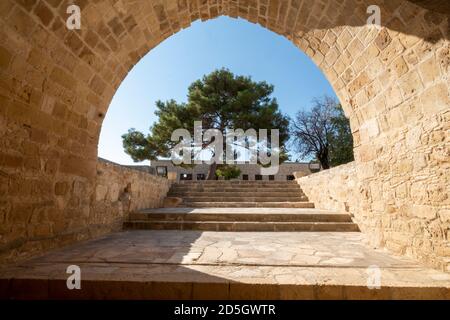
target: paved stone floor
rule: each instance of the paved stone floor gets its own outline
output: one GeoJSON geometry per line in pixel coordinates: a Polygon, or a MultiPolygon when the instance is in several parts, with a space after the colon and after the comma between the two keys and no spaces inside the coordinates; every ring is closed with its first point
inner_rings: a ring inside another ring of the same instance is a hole
{"type": "MultiPolygon", "coordinates": [[[[0,279],[67,279],[66,267],[73,264],[81,266],[83,280],[150,281],[206,284],[227,284],[228,292],[225,298],[240,298],[245,289],[234,290],[234,296],[230,294],[230,285],[251,284],[317,286],[312,291],[302,290],[289,298],[318,298],[319,290],[324,290],[319,298],[359,298],[363,297],[398,298],[408,297],[411,291],[405,292],[401,288],[425,288],[434,292],[433,297],[450,299],[450,274],[426,268],[407,258],[394,256],[383,250],[376,250],[367,246],[363,234],[354,232],[217,232],[144,230],[119,232],[105,237],[64,248],[0,271],[0,279]],[[367,280],[374,267],[380,268],[382,290],[360,290],[367,287],[367,280]],[[344,286],[355,289],[345,291],[344,286]]],[[[274,298],[272,291],[264,291],[262,297],[260,292],[258,298],[274,298]]],[[[192,291],[188,297],[183,296],[183,289],[178,289],[176,297],[192,298],[192,291]]],[[[412,297],[429,297],[424,294],[414,291],[412,297]]],[[[209,285],[206,298],[215,297],[209,285]]],[[[289,297],[278,293],[275,298],[289,297]]],[[[243,297],[251,298],[253,290],[243,297]]],[[[200,289],[196,297],[202,297],[200,289]]]]}

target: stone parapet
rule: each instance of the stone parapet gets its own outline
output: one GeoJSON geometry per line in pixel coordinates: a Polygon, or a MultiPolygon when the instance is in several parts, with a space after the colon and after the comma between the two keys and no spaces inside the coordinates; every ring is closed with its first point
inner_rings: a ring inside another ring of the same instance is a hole
{"type": "MultiPolygon", "coordinates": [[[[398,173],[392,172],[391,180],[383,180],[379,177],[368,174],[368,165],[363,163],[353,162],[307,176],[296,179],[305,194],[318,209],[333,210],[350,213],[362,232],[366,233],[371,245],[378,247],[385,247],[395,253],[413,257],[428,265],[445,271],[450,272],[449,250],[450,246],[448,239],[450,224],[447,193],[434,193],[426,190],[436,190],[445,188],[439,181],[440,174],[437,170],[435,174],[410,176],[402,176],[398,173]],[[438,202],[432,198],[440,194],[442,201],[438,202]],[[423,188],[416,188],[417,183],[421,184],[423,188]]],[[[394,164],[395,168],[400,165],[394,164]]]]}
{"type": "Polygon", "coordinates": [[[110,200],[121,196],[131,179],[132,198],[129,207],[144,205],[144,195],[164,193],[152,176],[142,174],[144,189],[133,187],[138,176],[126,170],[124,184],[116,182],[125,170],[97,162],[99,134],[110,102],[125,77],[141,58],[170,36],[200,19],[204,21],[220,16],[239,17],[281,35],[312,59],[328,79],[350,121],[355,149],[355,177],[341,178],[347,185],[355,182],[357,187],[331,184],[324,178],[340,168],[299,179],[304,184],[318,184],[317,195],[307,194],[317,204],[324,203],[332,185],[345,197],[346,188],[356,195],[344,201],[338,197],[329,204],[349,208],[364,230],[379,242],[398,252],[412,255],[435,266],[448,268],[450,204],[449,191],[450,49],[449,16],[442,1],[433,1],[433,6],[417,0],[425,8],[404,0],[375,1],[370,0],[324,1],[311,0],[207,1],[182,0],[178,1],[80,1],[82,31],[66,29],[68,0],[0,0],[0,261],[36,254],[54,247],[94,237],[111,229],[112,222],[122,218],[126,201],[110,200]],[[381,12],[381,29],[367,24],[367,8],[378,4],[381,12]],[[105,172],[103,177],[97,178],[98,167],[105,172]]]}
{"type": "MultiPolygon", "coordinates": [[[[0,236],[0,264],[13,262],[37,255],[50,249],[57,248],[77,241],[91,239],[122,228],[123,223],[130,212],[139,209],[161,207],[170,186],[170,181],[164,178],[158,177],[144,171],[125,167],[103,159],[99,159],[96,165],[96,175],[93,184],[85,179],[78,179],[71,181],[71,176],[62,176],[53,184],[47,181],[36,181],[36,185],[28,186],[35,191],[35,197],[45,194],[45,199],[37,203],[30,203],[33,198],[26,199],[20,192],[16,195],[9,193],[8,198],[9,204],[2,209],[8,214],[6,218],[0,226],[1,230],[11,231],[0,236]]],[[[18,178],[10,176],[11,184],[17,183],[18,178]]]]}
{"type": "Polygon", "coordinates": [[[170,187],[170,182],[168,179],[156,176],[141,170],[137,170],[132,168],[123,166],[100,159],[97,165],[97,177],[95,193],[95,198],[93,202],[93,207],[95,214],[101,219],[97,222],[104,222],[108,223],[117,219],[123,220],[131,212],[145,208],[157,208],[163,206],[163,201],[170,187]]]}

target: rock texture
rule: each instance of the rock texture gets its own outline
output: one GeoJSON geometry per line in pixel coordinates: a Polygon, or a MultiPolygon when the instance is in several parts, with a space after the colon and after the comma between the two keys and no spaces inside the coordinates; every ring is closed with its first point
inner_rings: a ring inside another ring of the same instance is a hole
{"type": "Polygon", "coordinates": [[[207,20],[222,15],[242,18],[260,25],[285,37],[311,58],[324,73],[335,90],[350,121],[354,138],[358,177],[371,183],[362,185],[371,200],[366,213],[377,227],[365,231],[376,235],[383,234],[383,241],[392,248],[401,243],[399,247],[425,261],[443,260],[448,254],[448,248],[431,239],[448,239],[448,231],[442,227],[448,223],[449,96],[450,74],[449,16],[435,11],[429,11],[408,1],[396,0],[289,0],[183,0],[175,1],[149,0],[135,1],[115,0],[79,1],[82,17],[81,30],[67,30],[66,25],[68,0],[1,0],[0,5],[0,249],[2,257],[8,257],[19,251],[27,254],[91,236],[88,231],[96,224],[95,214],[91,209],[92,197],[96,197],[97,145],[102,122],[113,95],[131,68],[147,53],[165,39],[198,19],[207,20]],[[367,25],[367,6],[380,5],[382,29],[367,25]],[[421,244],[412,243],[418,232],[421,244]],[[381,232],[379,228],[388,228],[390,232],[381,232]],[[378,214],[392,210],[394,214],[378,214]],[[404,216],[420,216],[409,220],[404,216]]]}
{"type": "MultiPolygon", "coordinates": [[[[437,171],[433,172],[428,171],[417,175],[397,174],[381,182],[377,178],[372,176],[367,165],[352,162],[348,164],[340,166],[305,177],[298,178],[297,181],[310,200],[314,202],[317,208],[351,213],[355,221],[363,232],[367,234],[372,245],[379,246],[385,246],[392,251],[401,254],[412,256],[431,266],[450,272],[450,248],[449,237],[450,227],[448,193],[448,184],[438,184],[440,176],[445,173],[437,171]]],[[[400,167],[398,163],[392,161],[391,166],[400,167]]],[[[381,162],[375,161],[375,166],[381,162]]]]}
{"type": "MultiPolygon", "coordinates": [[[[9,207],[15,208],[19,205],[23,216],[10,216],[2,223],[1,228],[14,231],[1,237],[2,240],[11,239],[9,243],[0,247],[0,261],[5,263],[28,257],[46,250],[68,244],[77,241],[96,237],[112,231],[121,229],[124,220],[128,218],[129,213],[138,209],[160,207],[170,187],[170,183],[167,179],[161,178],[139,170],[134,170],[103,160],[99,159],[96,169],[95,187],[93,189],[86,180],[77,180],[71,183],[69,179],[59,179],[52,189],[51,184],[47,186],[46,195],[46,200],[39,205],[32,205],[28,203],[19,203],[23,198],[12,199],[9,207]],[[20,221],[20,217],[27,217],[28,220],[20,221]]],[[[46,186],[42,181],[41,186],[46,186]]]]}
{"type": "Polygon", "coordinates": [[[161,207],[170,187],[169,180],[137,170],[130,169],[113,163],[100,160],[97,167],[97,179],[95,197],[92,210],[102,224],[110,224],[114,221],[118,220],[121,224],[124,218],[128,218],[129,213],[145,208],[157,208],[161,207]]]}
{"type": "Polygon", "coordinates": [[[207,180],[203,181],[182,181],[171,185],[168,196],[182,199],[182,202],[175,206],[186,207],[223,207],[227,208],[240,207],[246,208],[251,207],[259,207],[312,208],[314,207],[313,203],[308,202],[298,184],[294,181],[254,181],[232,180],[207,180]]]}
{"type": "Polygon", "coordinates": [[[383,250],[375,250],[364,244],[364,234],[349,232],[290,232],[286,233],[262,232],[230,232],[164,231],[146,230],[114,233],[100,239],[89,241],[64,248],[10,268],[0,269],[0,299],[221,299],[439,299],[448,300],[450,296],[450,274],[423,267],[407,257],[396,257],[383,250]],[[67,290],[67,265],[77,264],[81,269],[81,290],[67,290]],[[379,274],[379,288],[368,288],[377,284],[374,272],[379,274]]]}
{"type": "Polygon", "coordinates": [[[170,230],[230,231],[243,231],[260,232],[264,231],[303,232],[355,232],[360,230],[353,221],[349,213],[340,213],[327,210],[295,208],[269,208],[265,207],[251,208],[213,208],[187,208],[180,207],[174,208],[146,209],[131,213],[124,225],[124,229],[170,230]]]}

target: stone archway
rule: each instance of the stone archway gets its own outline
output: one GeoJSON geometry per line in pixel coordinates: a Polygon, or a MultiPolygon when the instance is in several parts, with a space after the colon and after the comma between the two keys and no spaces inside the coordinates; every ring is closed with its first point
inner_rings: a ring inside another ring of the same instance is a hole
{"type": "Polygon", "coordinates": [[[356,170],[361,187],[353,208],[363,231],[371,235],[375,242],[441,267],[446,267],[448,254],[449,202],[448,196],[449,120],[449,73],[450,67],[449,16],[425,9],[408,1],[392,0],[381,1],[246,0],[210,0],[130,1],[122,0],[76,1],[82,10],[82,28],[78,31],[70,31],[65,27],[66,9],[72,0],[3,0],[0,5],[1,42],[0,47],[0,134],[1,225],[0,254],[2,260],[9,260],[110,231],[120,216],[99,215],[96,203],[97,159],[97,143],[103,119],[113,95],[128,72],[147,52],[171,35],[198,19],[206,20],[222,15],[242,18],[261,25],[288,38],[317,64],[329,80],[338,96],[351,123],[355,144],[356,170]],[[366,26],[367,7],[374,4],[380,5],[383,29],[366,26]]]}

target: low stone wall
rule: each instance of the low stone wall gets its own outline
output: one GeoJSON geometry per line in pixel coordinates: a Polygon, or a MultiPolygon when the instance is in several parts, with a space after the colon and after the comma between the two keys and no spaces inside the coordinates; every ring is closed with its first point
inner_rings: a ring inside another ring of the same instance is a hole
{"type": "Polygon", "coordinates": [[[343,165],[306,176],[301,173],[295,172],[296,181],[297,181],[311,202],[314,202],[317,208],[330,210],[350,212],[352,213],[359,210],[359,199],[358,180],[355,161],[350,163],[343,165]]]}
{"type": "MultiPolygon", "coordinates": [[[[78,241],[92,239],[120,229],[129,212],[141,208],[161,206],[170,186],[170,181],[164,178],[158,177],[144,171],[128,168],[99,158],[97,164],[93,163],[93,179],[79,178],[74,179],[71,175],[59,175],[57,182],[53,183],[47,179],[34,179],[25,186],[32,191],[32,197],[16,186],[24,178],[13,171],[4,173],[0,172],[0,191],[6,191],[0,193],[0,265],[12,263],[37,255],[49,250],[67,245],[78,241]],[[35,202],[36,197],[41,197],[41,201],[35,202]]],[[[83,167],[84,163],[73,162],[83,167]]]]}
{"type": "Polygon", "coordinates": [[[163,201],[170,187],[170,180],[156,176],[144,171],[122,166],[100,158],[97,165],[97,178],[95,190],[94,200],[92,204],[93,224],[111,225],[112,229],[115,225],[121,227],[123,220],[127,217],[129,213],[137,209],[148,208],[162,207],[163,201]]]}
{"type": "MultiPolygon", "coordinates": [[[[404,185],[400,184],[395,188],[391,188],[388,183],[381,183],[372,177],[366,165],[352,162],[337,167],[307,176],[296,175],[296,179],[307,196],[309,200],[315,203],[316,208],[323,209],[349,212],[362,231],[367,235],[371,245],[378,247],[385,247],[395,253],[410,256],[428,265],[445,271],[450,272],[450,245],[448,240],[450,235],[450,222],[449,209],[445,202],[438,204],[429,201],[425,202],[423,197],[419,197],[419,190],[413,193],[403,189],[404,185]]],[[[422,184],[432,183],[432,177],[422,177],[422,184]]]]}

